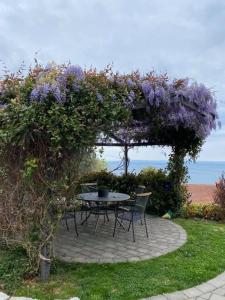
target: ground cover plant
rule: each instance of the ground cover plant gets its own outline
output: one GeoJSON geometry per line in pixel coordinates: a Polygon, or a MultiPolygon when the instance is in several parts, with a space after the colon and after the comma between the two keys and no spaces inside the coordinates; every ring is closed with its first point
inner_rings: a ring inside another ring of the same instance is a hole
{"type": "MultiPolygon", "coordinates": [[[[23,281],[19,272],[16,280],[14,276],[8,277],[3,275],[3,270],[8,253],[1,253],[0,283],[9,292],[19,295],[23,295],[32,296],[42,300],[52,300],[56,298],[65,299],[73,295],[79,296],[83,300],[131,300],[138,299],[153,295],[184,289],[196,285],[209,279],[224,271],[225,267],[224,249],[225,245],[225,225],[214,222],[178,219],[174,221],[183,226],[188,235],[188,241],[184,246],[174,252],[151,260],[133,263],[107,264],[90,264],[68,263],[56,262],[49,282],[45,283],[41,283],[35,280],[23,281]]],[[[21,269],[17,265],[15,271],[21,269]]]]}

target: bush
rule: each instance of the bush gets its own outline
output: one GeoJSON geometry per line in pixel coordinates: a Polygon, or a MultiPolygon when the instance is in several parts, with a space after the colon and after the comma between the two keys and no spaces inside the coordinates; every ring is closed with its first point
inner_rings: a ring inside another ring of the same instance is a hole
{"type": "Polygon", "coordinates": [[[120,192],[123,193],[132,194],[140,183],[139,182],[138,177],[136,174],[132,173],[128,173],[127,175],[116,176],[116,180],[115,189],[120,192]]]}
{"type": "Polygon", "coordinates": [[[32,273],[31,267],[29,263],[29,260],[24,250],[20,247],[15,247],[9,248],[1,246],[0,247],[0,280],[1,284],[0,286],[0,290],[3,289],[7,292],[13,289],[18,287],[22,284],[22,280],[26,277],[36,275],[32,273]]]}
{"type": "Polygon", "coordinates": [[[214,220],[216,221],[225,219],[224,218],[223,213],[222,213],[219,205],[215,204],[186,204],[188,205],[184,205],[181,210],[181,217],[188,218],[200,218],[210,220],[214,220]]]}
{"type": "Polygon", "coordinates": [[[170,178],[166,173],[166,172],[161,169],[157,170],[153,168],[146,168],[141,171],[138,176],[139,182],[146,186],[146,190],[152,192],[150,206],[149,204],[148,210],[154,213],[161,215],[170,210],[175,214],[177,214],[182,206],[186,201],[188,197],[187,189],[183,186],[174,186],[170,178]]]}
{"type": "Polygon", "coordinates": [[[221,177],[216,184],[216,189],[214,195],[214,200],[215,204],[217,204],[220,208],[221,213],[223,217],[224,220],[225,216],[225,180],[224,175],[223,173],[221,177]]]}
{"type": "Polygon", "coordinates": [[[81,177],[79,182],[81,183],[92,182],[97,182],[98,185],[106,186],[111,190],[116,190],[115,187],[117,181],[116,178],[117,176],[109,172],[102,170],[104,171],[96,172],[91,172],[86,174],[81,177]]]}

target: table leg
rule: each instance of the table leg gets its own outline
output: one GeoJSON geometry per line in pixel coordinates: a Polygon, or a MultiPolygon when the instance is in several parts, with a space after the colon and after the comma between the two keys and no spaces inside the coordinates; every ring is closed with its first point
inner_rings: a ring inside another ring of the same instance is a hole
{"type": "Polygon", "coordinates": [[[96,233],[99,219],[100,211],[99,207],[98,206],[97,215],[97,219],[95,225],[94,233],[96,233]]]}
{"type": "Polygon", "coordinates": [[[118,219],[118,213],[119,203],[116,203],[115,210],[115,221],[114,225],[113,238],[115,236],[115,232],[117,223],[121,226],[122,226],[123,229],[126,230],[124,226],[123,227],[123,223],[118,219]]]}
{"type": "Polygon", "coordinates": [[[80,225],[82,225],[86,222],[87,224],[87,221],[89,218],[91,214],[91,212],[89,212],[89,213],[81,223],[80,225]]]}

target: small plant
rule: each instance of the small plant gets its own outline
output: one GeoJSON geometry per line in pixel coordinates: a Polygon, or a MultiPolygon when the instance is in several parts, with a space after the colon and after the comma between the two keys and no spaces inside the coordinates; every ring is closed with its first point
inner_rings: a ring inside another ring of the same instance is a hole
{"type": "Polygon", "coordinates": [[[223,219],[223,215],[221,214],[221,210],[219,206],[218,205],[213,203],[207,204],[190,204],[190,203],[183,206],[180,213],[180,216],[186,218],[194,218],[210,220],[218,221],[223,219]]]}
{"type": "Polygon", "coordinates": [[[214,193],[214,200],[215,204],[216,204],[220,207],[222,216],[223,216],[223,220],[225,217],[225,175],[224,172],[216,183],[216,189],[214,193]]]}

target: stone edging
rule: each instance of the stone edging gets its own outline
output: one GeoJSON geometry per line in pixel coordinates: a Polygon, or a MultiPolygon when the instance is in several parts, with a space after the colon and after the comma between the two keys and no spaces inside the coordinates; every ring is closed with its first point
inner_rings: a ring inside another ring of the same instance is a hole
{"type": "Polygon", "coordinates": [[[185,290],[179,291],[172,293],[155,296],[144,298],[140,300],[195,300],[202,300],[206,299],[215,300],[221,300],[225,299],[225,272],[223,272],[223,273],[205,283],[199,285],[185,290]]]}

